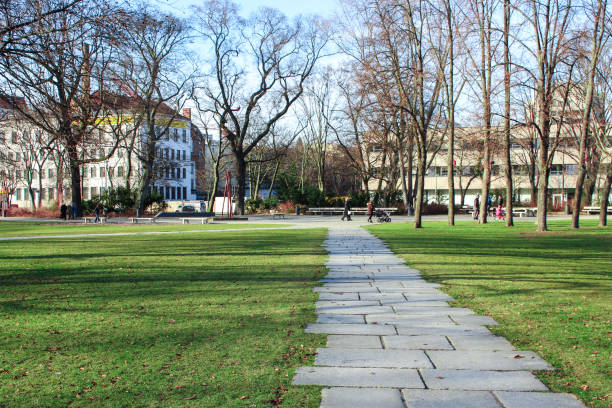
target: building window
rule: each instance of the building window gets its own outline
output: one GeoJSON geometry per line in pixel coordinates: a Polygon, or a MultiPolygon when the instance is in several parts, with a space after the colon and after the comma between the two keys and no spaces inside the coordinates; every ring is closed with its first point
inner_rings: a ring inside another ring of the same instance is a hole
{"type": "Polygon", "coordinates": [[[51,179],[54,177],[54,170],[50,168],[48,170],[48,178],[51,179]]]}
{"type": "Polygon", "coordinates": [[[183,179],[186,179],[187,177],[186,172],[186,168],[183,168],[183,179]]]}
{"type": "Polygon", "coordinates": [[[83,188],[82,195],[83,195],[83,199],[89,199],[88,194],[89,192],[87,188],[83,188]]]}
{"type": "Polygon", "coordinates": [[[187,189],[186,187],[182,187],[183,193],[183,199],[187,199],[187,189]]]}
{"type": "Polygon", "coordinates": [[[16,190],[16,200],[21,200],[21,190],[22,189],[18,188],[16,190]]]}
{"type": "Polygon", "coordinates": [[[92,195],[90,195],[92,199],[96,196],[97,196],[97,189],[96,187],[92,187],[90,188],[91,194],[92,195]]]}
{"type": "Polygon", "coordinates": [[[171,187],[171,199],[174,200],[176,199],[176,187],[171,187]]]}
{"type": "Polygon", "coordinates": [[[43,168],[42,170],[41,168],[40,175],[41,180],[45,179],[46,172],[43,168]]]}
{"type": "Polygon", "coordinates": [[[158,189],[159,193],[163,200],[164,196],[164,187],[160,186],[158,189]]]}
{"type": "Polygon", "coordinates": [[[90,177],[92,178],[96,177],[96,172],[95,167],[91,167],[90,170],[90,177]]]}
{"type": "Polygon", "coordinates": [[[40,196],[41,200],[46,200],[46,190],[47,189],[43,188],[41,190],[40,196]]]}
{"type": "Polygon", "coordinates": [[[12,131],[11,134],[11,142],[15,144],[17,143],[17,133],[16,131],[12,131]]]}
{"type": "Polygon", "coordinates": [[[4,132],[0,132],[0,142],[1,144],[5,144],[5,134],[4,132]]]}
{"type": "Polygon", "coordinates": [[[110,177],[114,177],[114,170],[113,168],[109,168],[108,171],[109,178],[110,177]]]}
{"type": "Polygon", "coordinates": [[[100,167],[99,170],[99,175],[101,178],[105,176],[105,171],[104,167],[100,167]]]}
{"type": "Polygon", "coordinates": [[[177,188],[177,199],[180,200],[181,200],[181,188],[179,188],[181,187],[177,188]]]}
{"type": "Polygon", "coordinates": [[[53,200],[54,198],[54,189],[52,188],[48,188],[48,200],[53,200]]]}
{"type": "Polygon", "coordinates": [[[170,199],[170,188],[168,187],[166,187],[165,196],[167,200],[170,199]]]}
{"type": "Polygon", "coordinates": [[[118,177],[124,177],[124,171],[123,167],[118,167],[117,169],[118,177]]]}
{"type": "Polygon", "coordinates": [[[184,143],[187,143],[186,132],[183,128],[182,133],[182,139],[184,143]]]}

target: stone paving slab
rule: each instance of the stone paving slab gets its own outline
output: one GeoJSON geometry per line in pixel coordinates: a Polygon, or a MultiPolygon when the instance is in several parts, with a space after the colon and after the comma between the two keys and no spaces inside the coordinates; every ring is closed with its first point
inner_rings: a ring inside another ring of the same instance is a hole
{"type": "Polygon", "coordinates": [[[406,299],[402,293],[391,294],[383,293],[360,293],[359,296],[360,299],[366,301],[370,301],[391,300],[395,300],[406,301],[406,299]]]}
{"type": "MultiPolygon", "coordinates": [[[[413,390],[404,389],[401,393],[408,408],[502,408],[491,392],[485,391],[464,391],[442,390],[413,390]]],[[[525,406],[521,408],[530,408],[530,406],[525,406]]]]}
{"type": "Polygon", "coordinates": [[[422,292],[418,293],[415,291],[410,292],[406,291],[403,293],[409,303],[411,301],[454,301],[455,299],[448,295],[438,292],[434,292],[428,293],[422,292]]]}
{"type": "Polygon", "coordinates": [[[504,408],[562,408],[585,408],[585,405],[570,394],[554,393],[528,392],[515,392],[495,391],[494,393],[500,402],[503,404],[504,408]]]}
{"type": "Polygon", "coordinates": [[[346,367],[375,367],[398,368],[433,368],[432,364],[422,350],[402,350],[370,349],[352,349],[330,348],[318,348],[315,360],[315,365],[325,366],[346,367]]]}
{"type": "Polygon", "coordinates": [[[548,391],[547,387],[531,373],[526,371],[500,371],[478,370],[453,370],[431,369],[421,369],[420,372],[425,383],[428,389],[448,390],[480,390],[484,391],[491,390],[518,391],[548,391]]]}
{"type": "Polygon", "coordinates": [[[382,344],[379,336],[350,335],[329,335],[327,338],[327,343],[326,347],[331,348],[341,348],[348,349],[346,348],[363,349],[382,349],[382,344]]]}
{"type": "Polygon", "coordinates": [[[362,306],[358,305],[350,306],[352,305],[342,306],[330,306],[316,307],[316,313],[335,314],[358,314],[362,315],[371,314],[376,314],[393,313],[391,306],[381,306],[380,304],[377,306],[362,306]]]}
{"type": "Polygon", "coordinates": [[[554,368],[535,353],[531,351],[486,351],[456,350],[452,351],[440,350],[426,351],[435,366],[440,369],[463,369],[486,370],[551,370],[554,368]]]}
{"type": "Polygon", "coordinates": [[[493,335],[486,327],[477,325],[442,325],[442,324],[426,326],[415,323],[417,324],[404,326],[402,325],[395,325],[398,334],[401,335],[413,336],[418,335],[462,335],[466,336],[471,335],[475,335],[479,336],[484,334],[493,335]]]}
{"type": "Polygon", "coordinates": [[[453,350],[453,348],[446,337],[441,335],[402,336],[384,336],[381,338],[386,349],[406,349],[429,350],[453,350]]]}
{"type": "Polygon", "coordinates": [[[315,307],[321,307],[321,308],[325,307],[346,306],[381,306],[380,302],[377,300],[338,300],[324,301],[320,300],[315,303],[315,307]]]}
{"type": "Polygon", "coordinates": [[[367,288],[365,287],[315,287],[312,292],[344,292],[344,293],[348,292],[371,293],[380,293],[378,289],[374,287],[367,288]]]}
{"type": "Polygon", "coordinates": [[[311,333],[334,334],[361,335],[392,335],[396,334],[395,327],[388,325],[355,324],[320,324],[317,323],[313,324],[308,324],[304,332],[311,333]]]}
{"type": "Polygon", "coordinates": [[[363,315],[350,315],[328,314],[319,314],[317,318],[317,323],[330,324],[364,324],[365,320],[363,315]]]}
{"type": "Polygon", "coordinates": [[[363,368],[343,367],[298,367],[292,383],[296,385],[316,385],[346,387],[364,387],[387,388],[424,388],[424,385],[416,369],[363,368]]]}
{"type": "Polygon", "coordinates": [[[319,300],[359,300],[359,293],[355,292],[322,292],[319,296],[319,300]]]}
{"type": "Polygon", "coordinates": [[[383,408],[405,408],[399,389],[393,389],[359,388],[344,388],[338,387],[336,388],[327,388],[322,390],[322,395],[321,408],[383,408]]]}
{"type": "Polygon", "coordinates": [[[458,308],[448,307],[444,308],[438,307],[421,307],[405,305],[396,305],[392,308],[401,316],[406,315],[445,315],[458,316],[473,315],[474,313],[471,309],[463,308],[458,308]]]}
{"type": "Polygon", "coordinates": [[[414,325],[418,324],[424,326],[445,326],[452,327],[457,326],[450,318],[448,315],[399,315],[395,313],[370,313],[366,315],[366,322],[373,324],[384,324],[407,325],[414,325]]]}
{"type": "Polygon", "coordinates": [[[453,335],[448,337],[454,348],[458,350],[515,350],[514,346],[509,341],[502,337],[490,335],[483,335],[479,336],[475,335],[469,336],[453,335]]]}

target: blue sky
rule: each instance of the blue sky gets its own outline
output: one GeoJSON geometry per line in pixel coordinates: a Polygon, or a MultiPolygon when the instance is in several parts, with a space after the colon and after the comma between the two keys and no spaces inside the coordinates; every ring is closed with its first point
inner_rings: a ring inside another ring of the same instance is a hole
{"type": "MultiPolygon", "coordinates": [[[[236,2],[240,5],[242,15],[246,17],[253,11],[262,6],[274,8],[278,9],[288,16],[291,17],[301,14],[318,14],[324,17],[331,17],[338,5],[337,0],[240,0],[236,2]]],[[[194,5],[200,5],[204,4],[204,0],[151,0],[151,2],[159,5],[172,11],[177,14],[181,14],[185,16],[190,14],[189,10],[189,6],[194,5]]]]}

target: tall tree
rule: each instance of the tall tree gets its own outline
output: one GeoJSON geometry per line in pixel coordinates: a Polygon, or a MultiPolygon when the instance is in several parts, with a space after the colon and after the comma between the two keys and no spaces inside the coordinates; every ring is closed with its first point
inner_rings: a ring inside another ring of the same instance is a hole
{"type": "Polygon", "coordinates": [[[503,36],[504,90],[504,138],[504,170],[506,190],[506,225],[509,227],[513,226],[513,184],[512,173],[511,150],[511,138],[510,134],[511,128],[510,121],[511,109],[510,111],[511,95],[511,82],[510,37],[510,25],[511,13],[510,0],[504,0],[503,10],[504,18],[503,36]]]}
{"type": "Polygon", "coordinates": [[[248,156],[261,141],[267,137],[274,125],[286,115],[290,108],[303,94],[306,82],[321,56],[327,41],[327,27],[316,20],[304,21],[300,19],[291,22],[277,10],[263,7],[246,21],[239,17],[237,4],[225,0],[206,2],[205,8],[197,8],[198,30],[210,46],[214,57],[210,81],[202,86],[210,102],[210,110],[218,116],[219,125],[229,142],[235,160],[237,185],[237,214],[244,214],[245,188],[248,156]],[[263,112],[267,115],[255,133],[251,130],[251,122],[254,116],[263,112]]]}
{"type": "Polygon", "coordinates": [[[579,226],[579,220],[581,208],[581,203],[584,183],[587,170],[587,153],[591,139],[590,135],[594,97],[595,77],[600,55],[608,40],[609,31],[605,26],[611,22],[605,20],[609,18],[607,10],[607,0],[594,0],[592,7],[585,6],[585,10],[592,20],[592,29],[590,33],[591,47],[590,53],[584,56],[588,61],[588,66],[584,86],[584,90],[580,93],[584,93],[584,99],[580,97],[583,105],[580,134],[579,154],[578,161],[578,174],[576,180],[575,193],[575,197],[572,216],[572,228],[577,229],[579,226]]]}
{"type": "MultiPolygon", "coordinates": [[[[114,59],[116,48],[110,39],[115,20],[111,17],[113,10],[110,4],[104,0],[78,3],[66,11],[53,13],[28,25],[31,33],[20,40],[21,47],[13,48],[0,59],[0,73],[10,94],[23,96],[26,104],[16,106],[21,118],[50,136],[46,146],[53,144],[66,152],[70,171],[72,200],[81,214],[81,165],[93,159],[86,154],[91,146],[98,142],[96,135],[100,124],[99,119],[108,115],[104,100],[92,97],[91,88],[105,89],[109,64],[114,59]]],[[[31,7],[38,7],[40,3],[35,3],[31,7]]]]}

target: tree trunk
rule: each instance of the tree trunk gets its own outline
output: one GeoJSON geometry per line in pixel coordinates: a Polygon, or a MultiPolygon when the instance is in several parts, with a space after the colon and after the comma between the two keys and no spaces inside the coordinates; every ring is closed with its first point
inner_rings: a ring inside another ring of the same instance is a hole
{"type": "Polygon", "coordinates": [[[427,157],[426,148],[422,142],[422,146],[418,146],[419,154],[417,166],[418,166],[418,174],[417,181],[418,185],[417,190],[415,210],[415,221],[414,228],[422,228],[422,215],[423,207],[424,185],[424,180],[427,162],[427,157]]]}
{"type": "Polygon", "coordinates": [[[406,169],[404,165],[404,159],[403,154],[404,153],[400,152],[400,172],[401,182],[402,196],[404,204],[404,207],[407,209],[410,203],[409,195],[407,185],[406,173],[406,169]]]}
{"type": "Polygon", "coordinates": [[[509,44],[510,16],[510,0],[504,0],[504,92],[505,96],[504,109],[504,134],[505,150],[504,155],[506,190],[506,223],[507,227],[513,227],[513,202],[512,204],[513,194],[512,165],[510,151],[510,96],[510,67],[509,44]]]}
{"type": "Polygon", "coordinates": [[[35,213],[37,208],[35,200],[35,195],[34,191],[32,187],[32,183],[31,180],[28,184],[28,191],[30,195],[31,199],[31,204],[33,213],[35,213]]]}
{"type": "Polygon", "coordinates": [[[279,168],[280,168],[280,161],[277,161],[275,165],[275,166],[271,181],[269,188],[268,195],[268,199],[270,199],[272,195],[272,193],[276,180],[279,168]]]}
{"type": "Polygon", "coordinates": [[[603,227],[607,225],[607,208],[609,205],[609,197],[611,189],[612,181],[612,165],[608,165],[608,170],[606,179],[605,184],[602,191],[600,191],[601,197],[601,201],[599,221],[599,225],[603,227]]]}
{"type": "Polygon", "coordinates": [[[541,146],[538,156],[539,183],[537,191],[537,232],[542,232],[547,231],[547,207],[548,203],[547,199],[549,172],[547,166],[547,159],[548,153],[544,146],[541,146]]]}
{"type": "Polygon", "coordinates": [[[241,152],[235,152],[234,153],[236,161],[235,167],[236,173],[237,184],[236,209],[236,215],[245,215],[245,195],[246,173],[247,168],[245,159],[241,152]]]}
{"type": "Polygon", "coordinates": [[[143,172],[140,183],[139,190],[139,201],[137,209],[138,212],[137,216],[142,216],[146,209],[146,202],[149,196],[150,192],[150,182],[152,178],[153,174],[153,166],[152,161],[143,162],[143,172]]]}
{"type": "MultiPolygon", "coordinates": [[[[487,212],[490,182],[491,172],[490,155],[489,138],[490,137],[486,136],[484,146],[484,157],[483,161],[484,165],[484,171],[482,183],[481,196],[479,223],[483,224],[487,223],[488,212],[487,212]]],[[[488,129],[484,131],[488,133],[488,129]]]]}
{"type": "Polygon", "coordinates": [[[211,188],[211,191],[209,191],[208,198],[207,212],[213,212],[214,206],[214,202],[219,183],[220,177],[218,166],[215,166],[215,169],[213,173],[213,180],[211,188]]]}
{"type": "Polygon", "coordinates": [[[449,226],[455,226],[455,217],[454,200],[455,196],[454,177],[454,135],[455,131],[454,126],[454,109],[452,115],[450,133],[449,139],[448,160],[447,164],[448,168],[448,191],[449,189],[448,198],[448,222],[449,226]]]}

